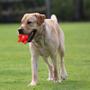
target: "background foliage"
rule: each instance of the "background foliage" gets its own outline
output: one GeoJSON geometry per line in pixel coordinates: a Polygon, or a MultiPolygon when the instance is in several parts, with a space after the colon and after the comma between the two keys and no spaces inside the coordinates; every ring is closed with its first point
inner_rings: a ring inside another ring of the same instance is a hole
{"type": "MultiPolygon", "coordinates": [[[[76,11],[77,5],[75,3],[76,0],[52,0],[52,13],[55,13],[58,17],[59,18],[63,20],[75,20],[75,16],[77,12],[76,11]]],[[[82,12],[79,19],[84,20],[90,20],[90,0],[81,0],[82,1],[83,1],[82,5],[83,3],[81,10],[82,8],[82,12]],[[82,18],[82,16],[83,16],[83,17],[82,18]]],[[[81,12],[80,10],[79,12],[81,12]]],[[[79,0],[79,1],[80,1],[80,0],[79,0]]]]}
{"type": "Polygon", "coordinates": [[[20,21],[23,15],[26,13],[38,12],[46,14],[49,18],[50,16],[50,14],[55,13],[57,16],[59,20],[73,21],[78,20],[76,21],[85,20],[90,20],[90,0],[0,0],[0,22],[11,22],[20,21]]]}

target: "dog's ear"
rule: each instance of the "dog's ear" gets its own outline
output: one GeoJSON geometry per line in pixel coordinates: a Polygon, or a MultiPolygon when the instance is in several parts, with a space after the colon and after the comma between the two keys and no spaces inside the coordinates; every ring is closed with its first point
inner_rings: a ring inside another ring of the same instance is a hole
{"type": "Polygon", "coordinates": [[[37,24],[40,25],[45,21],[43,20],[47,17],[43,14],[35,13],[35,17],[37,18],[37,24]]]}

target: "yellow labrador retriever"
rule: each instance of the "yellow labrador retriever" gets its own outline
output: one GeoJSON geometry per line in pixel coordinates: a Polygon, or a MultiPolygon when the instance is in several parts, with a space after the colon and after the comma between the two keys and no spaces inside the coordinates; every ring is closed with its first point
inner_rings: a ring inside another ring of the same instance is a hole
{"type": "Polygon", "coordinates": [[[32,42],[30,43],[29,44],[29,45],[31,53],[31,57],[32,71],[32,80],[30,84],[28,85],[36,85],[38,80],[37,75],[37,64],[39,56],[42,56],[44,60],[48,66],[49,71],[49,75],[48,80],[52,80],[56,82],[61,80],[58,79],[64,80],[65,78],[66,80],[67,74],[64,63],[64,34],[60,27],[59,26],[56,16],[54,15],[51,16],[51,19],[46,19],[46,16],[44,14],[36,13],[28,13],[24,15],[21,21],[21,26],[19,28],[18,32],[21,34],[28,34],[29,36],[28,42],[32,42]],[[57,60],[57,53],[60,57],[61,58],[57,60]],[[60,65],[60,68],[58,68],[58,65],[60,65]],[[49,59],[51,59],[51,63],[50,61],[49,59]]]}

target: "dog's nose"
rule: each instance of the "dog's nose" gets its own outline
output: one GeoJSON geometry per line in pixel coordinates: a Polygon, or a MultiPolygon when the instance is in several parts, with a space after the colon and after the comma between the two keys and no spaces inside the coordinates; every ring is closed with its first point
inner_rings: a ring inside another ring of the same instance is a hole
{"type": "Polygon", "coordinates": [[[23,29],[18,29],[19,34],[24,34],[24,33],[23,29]]]}

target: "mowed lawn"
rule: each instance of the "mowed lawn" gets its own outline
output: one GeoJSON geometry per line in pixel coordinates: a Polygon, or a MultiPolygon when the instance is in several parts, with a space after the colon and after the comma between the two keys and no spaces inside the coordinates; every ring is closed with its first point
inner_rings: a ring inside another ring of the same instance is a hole
{"type": "Polygon", "coordinates": [[[50,81],[47,81],[48,73],[47,66],[42,59],[43,58],[40,58],[38,67],[39,67],[38,71],[39,81],[38,85],[34,87],[27,87],[27,86],[31,80],[31,67],[30,56],[28,48],[28,43],[27,45],[19,44],[17,42],[17,29],[19,26],[19,24],[0,24],[0,90],[90,90],[90,22],[86,23],[83,22],[79,23],[62,23],[61,26],[62,27],[65,34],[65,48],[66,46],[65,53],[65,62],[68,73],[68,79],[64,81],[60,84],[57,83],[57,84],[50,81]]]}

